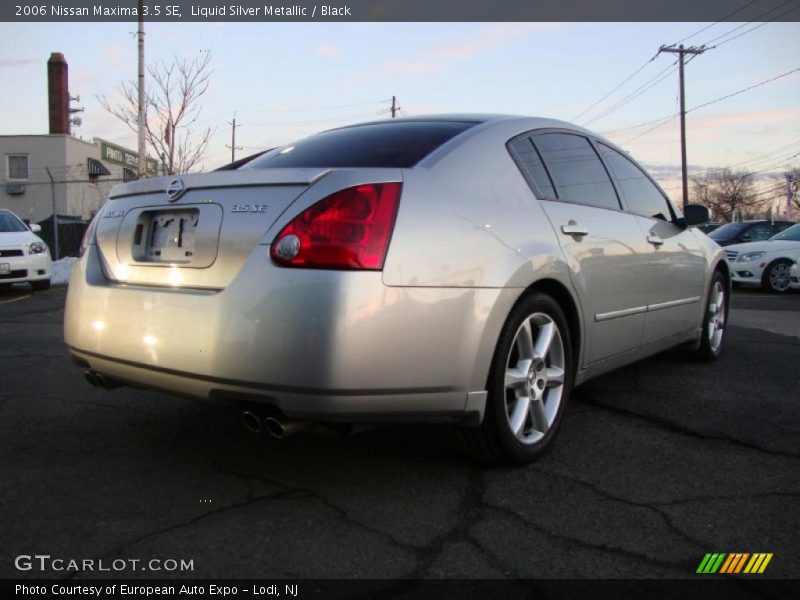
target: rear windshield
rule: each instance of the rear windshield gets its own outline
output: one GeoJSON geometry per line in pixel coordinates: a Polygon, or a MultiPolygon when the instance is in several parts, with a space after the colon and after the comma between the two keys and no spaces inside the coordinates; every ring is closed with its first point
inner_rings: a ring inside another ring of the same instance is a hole
{"type": "Polygon", "coordinates": [[[242,169],[326,167],[335,168],[378,167],[411,168],[434,150],[455,136],[473,126],[477,122],[453,121],[402,121],[394,122],[369,124],[326,131],[285,146],[277,148],[246,164],[242,169]]]}
{"type": "Polygon", "coordinates": [[[709,238],[717,240],[725,240],[734,238],[743,230],[751,225],[750,223],[734,222],[720,226],[709,234],[709,238]]]}

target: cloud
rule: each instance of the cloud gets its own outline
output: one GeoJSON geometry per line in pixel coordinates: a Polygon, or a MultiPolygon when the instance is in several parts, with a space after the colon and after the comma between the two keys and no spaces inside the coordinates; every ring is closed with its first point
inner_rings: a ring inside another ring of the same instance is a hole
{"type": "Polygon", "coordinates": [[[0,59],[0,68],[11,68],[30,65],[39,63],[44,62],[37,59],[0,59]]]}
{"type": "Polygon", "coordinates": [[[459,41],[434,48],[432,52],[433,56],[441,60],[463,60],[479,55],[495,47],[507,45],[513,42],[518,38],[534,32],[551,31],[564,28],[570,24],[556,23],[502,23],[491,25],[480,30],[475,34],[459,41]]]}
{"type": "Polygon", "coordinates": [[[75,75],[70,77],[70,87],[74,87],[77,89],[94,89],[95,84],[101,79],[97,72],[84,69],[79,69],[75,75]]]}
{"type": "Polygon", "coordinates": [[[388,72],[408,74],[417,74],[430,73],[439,70],[440,66],[439,64],[432,62],[418,61],[420,62],[400,63],[389,63],[382,66],[381,69],[388,72]]]}
{"type": "Polygon", "coordinates": [[[490,51],[495,48],[511,44],[522,37],[529,36],[535,32],[548,32],[570,27],[570,23],[499,23],[480,27],[470,34],[457,41],[433,47],[416,55],[406,62],[395,62],[381,65],[378,70],[386,72],[410,74],[429,74],[440,70],[445,63],[471,59],[490,51]]]}
{"type": "Polygon", "coordinates": [[[800,109],[789,108],[785,109],[776,109],[738,113],[708,117],[696,117],[690,114],[687,118],[687,122],[690,122],[692,126],[700,129],[726,127],[736,125],[755,126],[759,128],[770,127],[789,121],[796,121],[800,120],[800,109]]]}
{"type": "Polygon", "coordinates": [[[329,43],[323,43],[315,48],[316,53],[323,55],[332,55],[339,54],[340,50],[335,46],[329,43]]]}

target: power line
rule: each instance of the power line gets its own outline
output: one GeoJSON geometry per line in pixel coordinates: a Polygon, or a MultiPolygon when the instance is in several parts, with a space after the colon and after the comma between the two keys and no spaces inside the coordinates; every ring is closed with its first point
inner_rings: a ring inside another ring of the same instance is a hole
{"type": "Polygon", "coordinates": [[[629,81],[650,64],[654,61],[657,55],[655,55],[639,67],[619,84],[606,94],[586,109],[571,119],[573,121],[577,120],[577,119],[593,109],[594,107],[598,105],[622,87],[629,81]]]}
{"type": "Polygon", "coordinates": [[[676,62],[670,65],[618,102],[610,108],[582,124],[584,127],[614,112],[623,106],[627,104],[671,75],[675,70],[676,62]]]}
{"type": "MultiPolygon", "coordinates": [[[[781,74],[748,87],[691,108],[686,110],[686,114],[693,112],[700,109],[752,90],[772,82],[788,76],[800,70],[800,66],[787,72],[781,74]]],[[[658,122],[657,126],[637,135],[623,143],[623,145],[628,143],[662,126],[678,115],[677,113],[655,119],[629,127],[608,132],[606,133],[614,133],[644,126],[649,124],[658,122]]]]}
{"type": "Polygon", "coordinates": [[[760,0],[751,0],[749,3],[733,11],[721,19],[702,28],[698,30],[686,37],[674,43],[674,45],[678,45],[715,26],[735,15],[760,0]]]}
{"type": "Polygon", "coordinates": [[[739,163],[735,163],[732,167],[737,167],[745,164],[761,162],[769,158],[773,155],[789,149],[798,144],[800,144],[800,139],[790,143],[773,150],[767,152],[757,156],[757,157],[743,161],[739,163]]]}
{"type": "Polygon", "coordinates": [[[304,108],[284,109],[245,110],[239,110],[236,112],[245,113],[276,113],[299,112],[303,112],[323,110],[333,110],[379,104],[391,102],[391,98],[386,100],[377,100],[366,102],[331,106],[304,108]]]}
{"type": "Polygon", "coordinates": [[[715,45],[718,47],[750,32],[776,20],[800,7],[795,6],[769,20],[762,22],[748,30],[738,35],[726,40],[723,39],[727,36],[743,28],[753,24],[754,21],[759,21],[771,13],[795,1],[796,0],[785,0],[784,2],[763,13],[751,21],[743,23],[724,33],[710,40],[706,41],[704,45],[709,46],[718,40],[724,40],[715,45]]]}
{"type": "Polygon", "coordinates": [[[313,125],[333,122],[338,121],[380,116],[381,113],[371,112],[352,115],[348,115],[336,117],[331,117],[324,119],[311,120],[305,121],[290,121],[268,122],[263,122],[259,123],[255,122],[247,122],[246,125],[256,127],[285,127],[309,125],[313,125]]]}
{"type": "Polygon", "coordinates": [[[694,107],[687,112],[694,111],[733,97],[762,86],[790,75],[796,72],[800,71],[800,67],[799,67],[758,83],[743,89],[694,107]]]}

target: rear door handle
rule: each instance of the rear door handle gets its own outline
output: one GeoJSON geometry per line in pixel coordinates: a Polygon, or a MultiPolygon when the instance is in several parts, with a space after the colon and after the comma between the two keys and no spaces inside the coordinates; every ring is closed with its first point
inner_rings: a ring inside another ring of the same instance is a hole
{"type": "Polygon", "coordinates": [[[647,239],[647,241],[655,246],[659,246],[664,244],[664,240],[657,235],[653,234],[648,234],[647,239]]]}
{"type": "Polygon", "coordinates": [[[573,236],[578,236],[580,237],[588,235],[589,232],[588,229],[573,222],[563,225],[562,224],[561,229],[562,233],[573,236]]]}

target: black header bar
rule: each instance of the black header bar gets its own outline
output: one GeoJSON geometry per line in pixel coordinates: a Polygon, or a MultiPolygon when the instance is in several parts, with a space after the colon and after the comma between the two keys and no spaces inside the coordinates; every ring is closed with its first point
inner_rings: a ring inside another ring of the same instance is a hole
{"type": "MultiPolygon", "coordinates": [[[[509,21],[536,22],[704,22],[724,20],[732,22],[759,21],[800,21],[800,0],[761,0],[757,2],[742,0],[399,0],[342,0],[327,4],[297,0],[291,3],[272,3],[268,0],[144,0],[141,13],[146,21],[175,22],[501,22],[509,21]]],[[[24,0],[4,0],[0,5],[0,22],[106,22],[137,21],[140,15],[139,0],[63,0],[52,2],[24,0]]]]}

